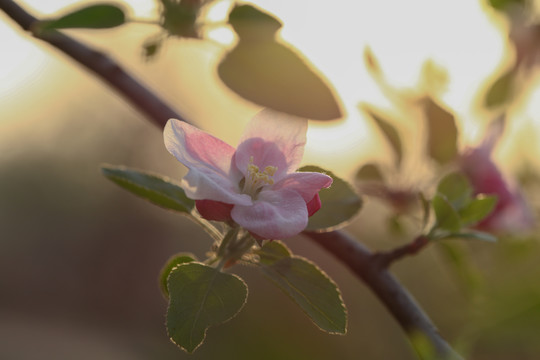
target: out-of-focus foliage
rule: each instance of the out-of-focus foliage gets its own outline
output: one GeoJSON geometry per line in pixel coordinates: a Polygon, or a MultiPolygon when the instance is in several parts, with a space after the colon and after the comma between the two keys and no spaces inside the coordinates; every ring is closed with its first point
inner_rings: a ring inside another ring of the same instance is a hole
{"type": "Polygon", "coordinates": [[[125,24],[126,19],[124,10],[119,5],[107,4],[103,4],[96,4],[84,7],[71,12],[54,19],[40,22],[38,26],[42,30],[64,29],[71,28],[80,28],[103,29],[115,27],[125,24]]]}
{"type": "Polygon", "coordinates": [[[282,26],[281,22],[270,15],[250,5],[236,5],[229,15],[229,21],[239,38],[238,43],[223,59],[218,68],[219,77],[230,88],[244,98],[257,104],[295,115],[317,120],[327,120],[341,117],[341,111],[335,95],[320,73],[313,70],[313,66],[296,51],[278,39],[278,31],[282,26]]]}

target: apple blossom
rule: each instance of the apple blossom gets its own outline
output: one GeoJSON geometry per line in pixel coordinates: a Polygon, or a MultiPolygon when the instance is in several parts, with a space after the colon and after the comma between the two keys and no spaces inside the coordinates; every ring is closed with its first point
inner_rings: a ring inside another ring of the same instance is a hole
{"type": "Polygon", "coordinates": [[[190,170],[183,179],[181,185],[188,197],[195,200],[198,211],[205,219],[221,221],[231,220],[258,237],[266,239],[282,239],[296,235],[306,227],[309,217],[321,207],[318,191],[331,185],[333,179],[325,174],[314,172],[296,172],[302,159],[306,140],[307,120],[293,117],[267,109],[260,112],[249,123],[236,149],[219,139],[186,123],[173,119],[169,120],[164,131],[164,138],[166,149],[190,170]]]}
{"type": "Polygon", "coordinates": [[[523,197],[517,188],[510,183],[503,175],[491,157],[492,151],[503,132],[504,119],[500,118],[492,123],[485,138],[480,146],[467,149],[461,156],[459,162],[460,168],[468,178],[474,190],[475,194],[483,194],[496,195],[498,199],[495,208],[492,213],[479,223],[476,227],[482,230],[500,232],[517,231],[530,229],[534,224],[534,219],[531,210],[523,197]]]}

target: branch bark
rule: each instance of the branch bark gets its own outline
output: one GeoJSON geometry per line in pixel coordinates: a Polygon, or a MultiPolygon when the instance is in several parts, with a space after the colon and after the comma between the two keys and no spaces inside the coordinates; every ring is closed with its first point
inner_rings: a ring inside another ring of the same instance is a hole
{"type": "Polygon", "coordinates": [[[48,43],[67,55],[90,71],[121,95],[134,107],[158,126],[164,127],[168,119],[175,118],[186,122],[188,121],[147,87],[121,67],[118,63],[108,56],[79,42],[75,39],[58,31],[48,31],[44,32],[34,31],[39,20],[27,12],[12,0],[0,0],[0,8],[24,30],[30,32],[35,37],[48,43]]]}
{"type": "MultiPolygon", "coordinates": [[[[461,359],[441,336],[429,318],[402,285],[386,270],[386,266],[382,266],[380,259],[352,237],[340,231],[325,233],[303,232],[306,236],[332,254],[344,264],[366,284],[387,308],[407,334],[411,337],[420,336],[429,342],[437,359],[461,359]]],[[[148,117],[154,124],[163,128],[169,118],[175,118],[183,121],[187,121],[158,96],[120,66],[112,59],[101,52],[90,48],[74,39],[60,32],[39,33],[32,30],[38,20],[11,0],[0,0],[0,8],[24,30],[31,32],[33,36],[50,44],[89,70],[120,94],[137,109],[148,117]]],[[[419,355],[425,359],[427,355],[417,348],[419,355]]]]}

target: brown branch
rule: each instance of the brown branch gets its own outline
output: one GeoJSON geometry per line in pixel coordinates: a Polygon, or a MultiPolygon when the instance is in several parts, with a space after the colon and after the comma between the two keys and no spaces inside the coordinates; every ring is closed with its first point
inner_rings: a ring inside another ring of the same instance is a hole
{"type": "Polygon", "coordinates": [[[381,268],[387,268],[394,262],[401,259],[406,256],[415,255],[429,243],[429,237],[422,235],[416,238],[411,242],[388,251],[379,251],[372,254],[372,262],[376,264],[381,268]]]}
{"type": "MultiPolygon", "coordinates": [[[[353,238],[340,231],[335,231],[328,233],[322,233],[304,232],[305,235],[331,253],[352,270],[375,294],[384,304],[405,331],[411,336],[416,333],[421,335],[429,342],[440,359],[461,359],[439,334],[436,328],[412,297],[390,273],[386,271],[384,263],[389,264],[396,254],[377,258],[366,248],[353,238]]],[[[169,118],[175,118],[186,121],[154,93],[120,67],[115,61],[102,53],[88,47],[74,39],[59,32],[40,33],[31,31],[38,20],[24,10],[11,0],[0,0],[0,8],[26,31],[30,31],[36,37],[52,45],[91,71],[119,93],[158,126],[163,127],[169,118]]]]}
{"type": "Polygon", "coordinates": [[[33,36],[47,42],[85,67],[114,89],[150,120],[161,127],[164,127],[168,119],[173,118],[186,121],[183,117],[139,81],[120,66],[113,59],[101,52],[84,45],[73,38],[57,31],[34,31],[39,21],[12,0],[0,0],[0,8],[24,30],[31,32],[33,36]]]}
{"type": "MultiPolygon", "coordinates": [[[[336,231],[325,233],[318,233],[305,231],[303,234],[332,254],[342,262],[366,284],[386,307],[413,341],[413,346],[417,345],[414,339],[418,336],[423,336],[432,346],[437,359],[462,359],[441,336],[435,326],[414,299],[393,275],[389,273],[372,252],[352,237],[342,231],[336,231]]],[[[421,348],[417,348],[418,353],[421,357],[426,355],[421,348]]]]}

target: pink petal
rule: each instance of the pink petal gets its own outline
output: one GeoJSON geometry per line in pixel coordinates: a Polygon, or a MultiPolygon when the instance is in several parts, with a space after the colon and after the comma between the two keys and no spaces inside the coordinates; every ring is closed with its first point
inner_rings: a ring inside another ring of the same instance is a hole
{"type": "Polygon", "coordinates": [[[249,231],[264,239],[282,239],[294,236],[302,231],[307,225],[308,217],[308,213],[305,201],[297,192],[284,189],[277,191],[262,191],[252,206],[247,206],[235,205],[232,211],[231,215],[234,221],[249,231]]]}
{"type": "Polygon", "coordinates": [[[320,199],[319,194],[316,194],[311,201],[310,201],[306,204],[308,212],[308,217],[310,217],[316,213],[321,208],[322,204],[320,199]]]}
{"type": "Polygon", "coordinates": [[[306,203],[312,200],[315,195],[323,188],[329,187],[332,183],[333,179],[329,176],[321,173],[313,172],[294,172],[296,173],[289,174],[284,178],[275,184],[272,188],[272,190],[287,189],[295,191],[301,195],[306,203]]]}
{"type": "Polygon", "coordinates": [[[254,163],[261,169],[269,165],[278,167],[278,176],[296,170],[301,162],[306,142],[307,120],[290,115],[277,112],[269,109],[265,109],[258,113],[250,122],[247,126],[238,148],[235,160],[238,168],[242,171],[247,167],[252,155],[254,158],[254,163]],[[257,141],[247,141],[251,139],[260,139],[257,141]]]}
{"type": "Polygon", "coordinates": [[[235,149],[224,142],[186,123],[171,118],[166,125],[164,132],[164,139],[167,150],[189,169],[189,173],[182,179],[182,184],[187,196],[193,199],[206,199],[219,201],[227,203],[248,205],[252,203],[251,198],[247,195],[241,194],[238,185],[243,175],[232,165],[232,160],[235,149]]]}

